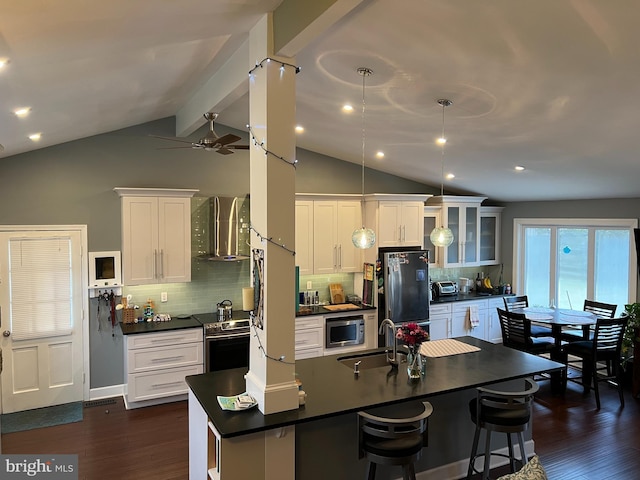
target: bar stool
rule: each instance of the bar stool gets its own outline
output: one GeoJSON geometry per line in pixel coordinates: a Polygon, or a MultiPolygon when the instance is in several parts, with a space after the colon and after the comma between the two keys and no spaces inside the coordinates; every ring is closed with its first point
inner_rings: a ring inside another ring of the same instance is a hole
{"type": "Polygon", "coordinates": [[[523,432],[527,430],[531,418],[533,397],[540,387],[532,378],[524,378],[525,386],[524,391],[500,391],[481,387],[477,389],[477,397],[469,402],[471,419],[476,426],[467,475],[468,480],[475,473],[480,473],[475,467],[475,462],[478,457],[484,457],[484,465],[482,473],[482,480],[489,479],[491,455],[509,458],[512,473],[516,471],[516,459],[522,467],[527,461],[524,446],[524,437],[523,432]],[[491,453],[491,437],[493,431],[507,434],[508,448],[509,454],[491,453]],[[484,453],[477,453],[481,428],[486,430],[484,453]],[[515,458],[511,433],[516,433],[520,451],[520,460],[515,458]]]}
{"type": "Polygon", "coordinates": [[[428,417],[433,413],[433,406],[428,402],[422,402],[422,413],[409,418],[397,418],[381,417],[365,412],[358,412],[358,438],[359,458],[366,457],[368,461],[367,480],[375,480],[376,464],[403,466],[403,480],[416,480],[414,464],[421,456],[423,447],[427,445],[428,425],[428,417]]]}

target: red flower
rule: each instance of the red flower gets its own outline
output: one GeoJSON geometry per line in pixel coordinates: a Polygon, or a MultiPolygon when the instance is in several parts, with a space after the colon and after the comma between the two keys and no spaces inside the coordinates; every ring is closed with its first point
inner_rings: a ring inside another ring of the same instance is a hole
{"type": "Polygon", "coordinates": [[[414,322],[410,322],[404,324],[397,329],[396,338],[403,341],[408,345],[419,345],[425,341],[429,341],[429,334],[416,323],[414,322]]]}

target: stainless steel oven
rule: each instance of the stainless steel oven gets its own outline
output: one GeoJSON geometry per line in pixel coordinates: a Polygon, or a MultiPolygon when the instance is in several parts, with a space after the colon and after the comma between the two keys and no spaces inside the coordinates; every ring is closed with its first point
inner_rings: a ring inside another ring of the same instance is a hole
{"type": "Polygon", "coordinates": [[[365,326],[364,319],[362,315],[356,316],[327,318],[325,323],[326,337],[325,347],[330,348],[341,347],[351,345],[359,345],[364,343],[365,339],[365,326]]]}
{"type": "Polygon", "coordinates": [[[204,357],[205,363],[204,368],[206,372],[217,371],[235,368],[248,368],[249,364],[250,320],[245,318],[220,321],[216,313],[195,315],[193,316],[204,325],[204,357]]]}

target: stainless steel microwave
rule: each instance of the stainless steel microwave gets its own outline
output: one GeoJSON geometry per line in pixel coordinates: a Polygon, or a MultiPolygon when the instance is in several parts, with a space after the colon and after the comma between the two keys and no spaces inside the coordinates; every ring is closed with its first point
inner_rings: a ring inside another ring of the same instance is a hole
{"type": "Polygon", "coordinates": [[[351,345],[359,345],[364,344],[365,328],[364,317],[360,316],[341,317],[329,318],[326,321],[326,338],[325,347],[330,348],[341,347],[351,345]]]}

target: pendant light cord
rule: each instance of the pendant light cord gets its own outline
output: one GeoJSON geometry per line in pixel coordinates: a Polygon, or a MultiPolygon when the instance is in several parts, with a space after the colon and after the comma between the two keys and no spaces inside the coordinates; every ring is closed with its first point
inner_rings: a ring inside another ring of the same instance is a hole
{"type": "Polygon", "coordinates": [[[365,99],[365,78],[369,74],[363,71],[361,74],[362,76],[362,116],[361,120],[362,126],[362,161],[361,184],[362,196],[364,201],[365,188],[364,190],[365,165],[365,141],[366,137],[365,118],[365,110],[366,106],[365,99]]]}

